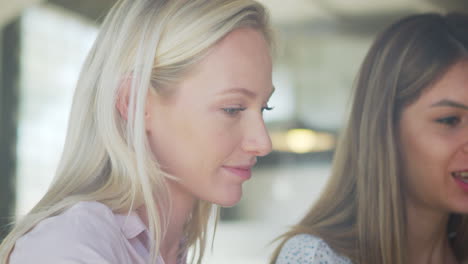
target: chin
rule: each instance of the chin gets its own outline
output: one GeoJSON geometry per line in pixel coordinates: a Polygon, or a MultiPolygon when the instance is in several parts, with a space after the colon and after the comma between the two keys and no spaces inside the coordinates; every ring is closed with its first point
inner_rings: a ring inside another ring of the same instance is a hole
{"type": "Polygon", "coordinates": [[[233,193],[229,193],[227,192],[223,194],[223,197],[220,197],[214,201],[212,202],[220,206],[225,207],[231,207],[235,206],[241,199],[242,197],[242,189],[241,189],[238,191],[233,193]]]}
{"type": "Polygon", "coordinates": [[[227,207],[227,208],[235,206],[240,200],[239,198],[238,200],[226,202],[218,203],[217,204],[222,207],[227,207]]]}
{"type": "Polygon", "coordinates": [[[453,210],[452,209],[452,213],[466,215],[468,215],[468,206],[459,206],[453,210]]]}
{"type": "Polygon", "coordinates": [[[458,202],[455,204],[453,204],[449,210],[450,211],[453,213],[457,214],[468,215],[468,200],[463,201],[465,202],[458,202]]]}

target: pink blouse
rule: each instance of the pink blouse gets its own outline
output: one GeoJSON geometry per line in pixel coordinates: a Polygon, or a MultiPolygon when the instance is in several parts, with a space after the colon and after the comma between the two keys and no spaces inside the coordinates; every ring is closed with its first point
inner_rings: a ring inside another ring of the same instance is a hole
{"type": "MultiPolygon", "coordinates": [[[[17,240],[15,247],[10,256],[9,264],[44,263],[53,264],[57,263],[64,264],[127,264],[131,263],[138,264],[148,264],[149,252],[147,243],[149,236],[148,230],[138,215],[134,212],[129,215],[114,214],[110,208],[100,202],[79,202],[63,213],[43,220],[29,232],[17,240]]],[[[155,264],[164,264],[163,258],[159,256],[155,264]]]]}

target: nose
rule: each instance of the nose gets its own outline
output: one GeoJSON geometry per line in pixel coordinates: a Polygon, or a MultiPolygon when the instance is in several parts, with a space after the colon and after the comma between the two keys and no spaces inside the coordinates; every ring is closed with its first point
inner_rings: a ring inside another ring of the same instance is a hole
{"type": "Polygon", "coordinates": [[[242,149],[246,152],[251,154],[255,156],[264,156],[268,154],[272,151],[272,143],[264,122],[262,117],[261,121],[257,121],[247,125],[245,129],[246,131],[242,144],[242,149]]]}

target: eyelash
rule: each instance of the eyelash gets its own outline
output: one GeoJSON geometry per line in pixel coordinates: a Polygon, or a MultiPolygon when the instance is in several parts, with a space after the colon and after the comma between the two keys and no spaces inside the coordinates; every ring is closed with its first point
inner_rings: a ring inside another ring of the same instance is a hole
{"type": "Polygon", "coordinates": [[[223,111],[230,116],[233,116],[237,114],[242,111],[246,110],[246,108],[242,108],[238,107],[239,108],[222,108],[223,111]]]}
{"type": "Polygon", "coordinates": [[[274,107],[265,106],[267,107],[262,107],[261,112],[262,110],[262,114],[266,109],[266,111],[270,111],[274,109],[274,107]]]}
{"type": "MultiPolygon", "coordinates": [[[[222,108],[223,111],[230,116],[234,116],[240,112],[246,110],[247,108],[238,107],[236,108],[222,108]]],[[[267,107],[262,107],[261,110],[262,114],[266,109],[266,111],[270,111],[274,109],[274,107],[273,107],[265,106],[267,107]]]]}
{"type": "Polygon", "coordinates": [[[447,117],[441,118],[436,120],[436,122],[437,122],[450,127],[454,127],[460,123],[461,122],[461,118],[457,116],[449,116],[447,117]]]}

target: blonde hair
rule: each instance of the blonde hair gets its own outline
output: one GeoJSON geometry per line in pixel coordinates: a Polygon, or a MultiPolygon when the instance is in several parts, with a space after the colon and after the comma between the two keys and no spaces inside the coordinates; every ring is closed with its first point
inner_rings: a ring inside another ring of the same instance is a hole
{"type": "MultiPolygon", "coordinates": [[[[107,16],[83,67],[75,92],[66,140],[61,160],[55,178],[46,194],[24,219],[20,220],[0,246],[0,262],[6,263],[17,239],[26,233],[44,219],[61,213],[79,201],[98,201],[110,207],[114,212],[126,214],[142,205],[146,207],[150,233],[154,239],[151,245],[151,263],[155,263],[167,223],[167,216],[170,209],[170,195],[166,185],[167,178],[172,176],[165,174],[151,155],[145,132],[144,109],[149,86],[161,93],[182,78],[207,52],[210,48],[235,29],[245,27],[253,28],[261,32],[270,44],[271,38],[268,14],[262,5],[252,0],[121,0],[116,3],[107,16]],[[128,121],[122,118],[116,107],[121,87],[125,81],[131,83],[130,88],[128,121]]],[[[198,200],[185,231],[188,239],[187,246],[196,248],[198,256],[191,261],[201,263],[206,243],[207,224],[213,204],[198,200]]]]}
{"type": "MultiPolygon", "coordinates": [[[[423,14],[407,17],[392,25],[376,38],[361,67],[355,87],[353,102],[349,120],[341,136],[332,167],[331,177],[319,199],[302,220],[288,232],[279,238],[283,240],[273,255],[271,263],[275,262],[281,248],[288,239],[300,233],[306,233],[320,237],[336,252],[349,258],[353,263],[368,264],[407,264],[406,235],[405,181],[401,175],[402,169],[397,129],[401,112],[409,104],[415,101],[425,89],[437,80],[452,66],[461,60],[468,58],[468,17],[460,14],[451,14],[444,16],[436,14],[423,14]]],[[[468,216],[452,214],[448,226],[448,232],[456,231],[457,235],[451,244],[456,256],[460,260],[466,260],[468,256],[468,216]]]]}

